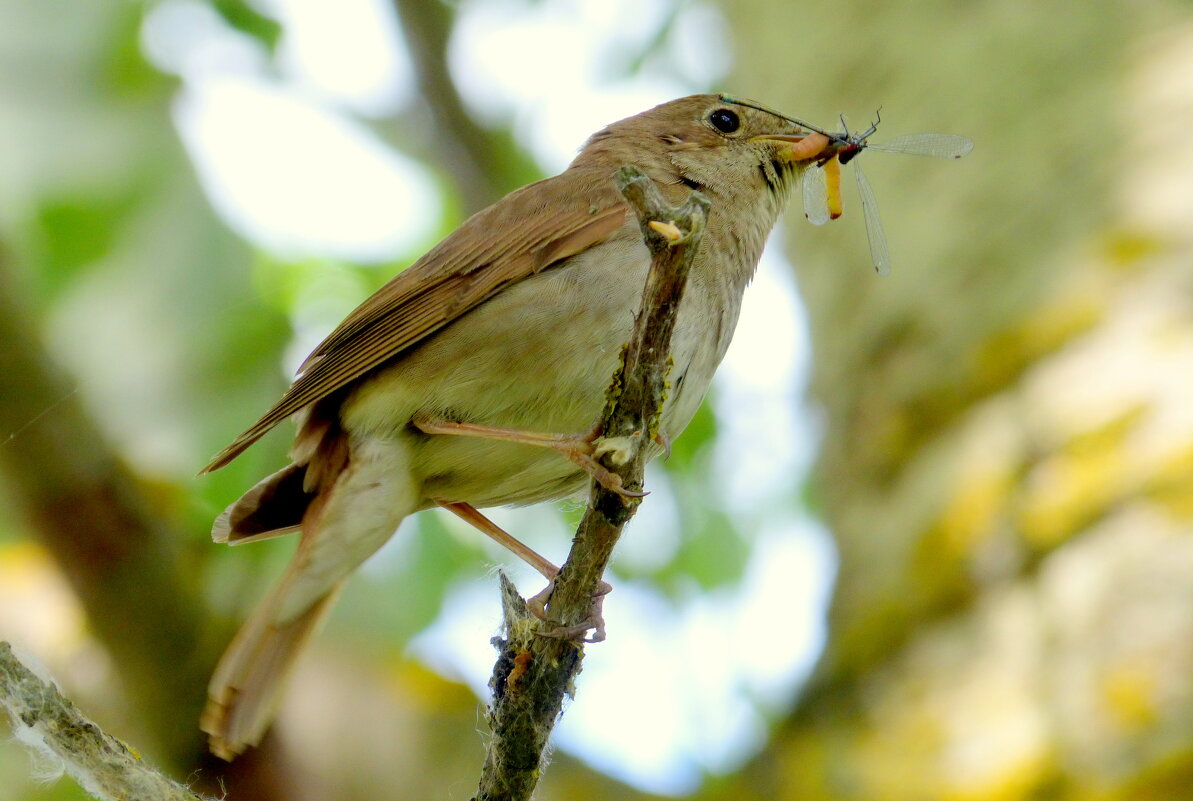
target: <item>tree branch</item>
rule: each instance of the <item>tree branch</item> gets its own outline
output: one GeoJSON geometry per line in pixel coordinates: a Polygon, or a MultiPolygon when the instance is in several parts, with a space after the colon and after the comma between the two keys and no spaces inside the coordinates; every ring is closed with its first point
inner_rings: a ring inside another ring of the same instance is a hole
{"type": "Polygon", "coordinates": [[[60,760],[68,773],[90,794],[106,801],[211,801],[149,767],[135,750],[105,732],[80,712],[52,683],[42,680],[16,658],[9,644],[0,641],[0,703],[7,710],[15,737],[44,756],[60,760]]]}
{"type": "MultiPolygon", "coordinates": [[[[703,234],[709,202],[695,191],[679,208],[667,204],[652,181],[634,167],[624,167],[617,173],[617,186],[637,213],[652,262],[631,341],[608,392],[601,439],[597,443],[598,461],[621,477],[624,488],[641,489],[648,444],[658,433],[659,414],[666,395],[670,340],[689,270],[703,234]]],[[[490,683],[494,699],[488,718],[492,733],[476,801],[523,801],[529,798],[540,775],[549,735],[561,711],[565,693],[570,694],[583,657],[583,643],[551,636],[550,626],[532,616],[508,579],[502,576],[504,638],[494,638],[499,654],[490,683]]],[[[606,566],[622,529],[637,509],[640,499],[615,493],[593,481],[589,504],[547,605],[548,613],[566,630],[585,630],[606,566]]]]}

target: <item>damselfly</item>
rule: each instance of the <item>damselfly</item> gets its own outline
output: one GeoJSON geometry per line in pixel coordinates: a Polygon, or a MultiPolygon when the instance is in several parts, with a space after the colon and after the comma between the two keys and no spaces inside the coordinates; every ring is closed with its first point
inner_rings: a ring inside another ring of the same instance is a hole
{"type": "MultiPolygon", "coordinates": [[[[803,126],[828,138],[829,142],[815,157],[815,161],[805,169],[802,180],[804,211],[808,220],[817,226],[842,215],[840,169],[866,149],[890,153],[947,158],[960,158],[972,150],[973,142],[966,137],[952,134],[926,133],[903,136],[881,144],[869,144],[868,139],[877,129],[882,117],[876,113],[876,121],[864,132],[850,134],[842,116],[843,133],[831,133],[801,122],[803,126]]],[[[854,172],[868,238],[872,262],[878,273],[887,274],[890,270],[889,250],[872,188],[864,173],[855,164],[854,172]]]]}
{"type": "MultiPolygon", "coordinates": [[[[841,120],[843,132],[833,133],[799,119],[790,117],[755,103],[722,95],[725,101],[771,113],[808,130],[808,138],[780,137],[785,140],[805,144],[804,153],[796,148],[797,160],[811,162],[804,170],[802,181],[805,216],[813,223],[819,225],[842,215],[840,169],[866,149],[884,152],[959,159],[973,149],[973,142],[964,136],[935,133],[926,133],[903,136],[881,144],[869,144],[869,137],[874,134],[882,118],[876,111],[876,120],[867,130],[859,134],[850,134],[843,116],[841,120]]],[[[862,171],[855,164],[854,171],[869,243],[872,262],[878,273],[887,274],[890,270],[890,256],[874,193],[862,171]]]]}

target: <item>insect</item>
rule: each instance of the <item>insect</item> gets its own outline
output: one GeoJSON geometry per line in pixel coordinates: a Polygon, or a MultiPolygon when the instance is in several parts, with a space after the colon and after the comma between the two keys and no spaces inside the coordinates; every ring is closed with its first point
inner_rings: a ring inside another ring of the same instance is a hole
{"type": "MultiPolygon", "coordinates": [[[[842,115],[842,133],[833,133],[798,119],[788,117],[749,102],[726,97],[725,101],[748,106],[776,114],[812,132],[805,140],[807,148],[795,157],[799,160],[807,159],[814,162],[805,169],[802,180],[802,190],[805,215],[810,222],[819,225],[840,217],[843,211],[840,183],[841,168],[867,149],[884,152],[945,158],[960,158],[973,150],[973,141],[966,137],[952,134],[925,133],[902,136],[881,144],[870,144],[868,140],[876,131],[881,121],[880,108],[874,122],[864,132],[851,134],[842,115]]],[[[855,165],[854,172],[867,233],[872,263],[878,273],[884,275],[890,272],[890,255],[872,187],[861,170],[855,165]]]]}
{"type": "MultiPolygon", "coordinates": [[[[903,136],[882,144],[870,144],[867,139],[875,133],[881,120],[880,113],[876,112],[876,120],[864,132],[850,134],[842,116],[843,133],[831,133],[803,123],[809,129],[828,138],[829,142],[816,157],[816,162],[805,170],[803,178],[803,197],[805,217],[817,226],[841,216],[843,210],[840,183],[841,168],[867,149],[883,152],[946,158],[960,158],[972,150],[973,142],[966,137],[952,134],[926,133],[903,136]]],[[[855,165],[854,172],[867,233],[872,262],[877,272],[884,275],[890,272],[890,256],[873,189],[861,169],[855,165]]]]}

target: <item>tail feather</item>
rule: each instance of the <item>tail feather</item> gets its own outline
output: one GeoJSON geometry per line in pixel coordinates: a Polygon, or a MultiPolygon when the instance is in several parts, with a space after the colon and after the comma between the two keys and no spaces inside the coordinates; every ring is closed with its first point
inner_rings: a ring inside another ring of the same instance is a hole
{"type": "Polygon", "coordinates": [[[225,510],[213,523],[212,538],[217,543],[241,544],[297,531],[309,506],[316,496],[304,489],[306,465],[291,464],[259,482],[225,510]]]}
{"type": "Polygon", "coordinates": [[[340,472],[329,472],[320,459],[321,485],[313,494],[302,487],[309,465],[292,465],[259,483],[216,522],[215,537],[231,542],[274,536],[300,520],[302,536],[296,553],[281,580],[244,624],[221,659],[210,682],[208,704],[201,718],[201,728],[209,734],[212,753],[229,760],[259,742],[270,722],[287,674],[333,603],[344,580],[394,533],[402,519],[419,508],[418,486],[407,471],[407,448],[402,442],[370,440],[359,445],[349,465],[346,446],[325,449],[332,463],[347,465],[340,472]]]}
{"type": "MultiPolygon", "coordinates": [[[[322,594],[308,600],[297,613],[286,616],[282,610],[291,602],[295,586],[310,567],[302,548],[317,533],[326,498],[315,497],[300,513],[304,539],[282,578],[244,623],[222,656],[208,685],[208,701],[200,719],[200,728],[209,735],[210,750],[218,757],[230,761],[249,747],[259,743],[273,718],[282,688],[297,659],[326,616],[339,592],[343,579],[328,584],[322,594]]],[[[214,534],[218,540],[222,520],[227,524],[224,541],[245,541],[273,536],[277,530],[254,535],[242,525],[265,500],[275,497],[278,486],[301,487],[303,468],[291,465],[259,483],[217,520],[214,534]],[[237,516],[238,506],[251,511],[237,516]]]]}
{"type": "Polygon", "coordinates": [[[224,511],[215,521],[212,534],[215,541],[235,545],[272,538],[297,531],[315,498],[328,493],[349,463],[349,440],[340,429],[336,418],[315,408],[303,413],[295,444],[291,450],[292,463],[260,481],[224,511]]]}
{"type": "Polygon", "coordinates": [[[257,610],[233,640],[213,675],[208,689],[209,699],[199,724],[209,736],[211,751],[220,758],[230,761],[250,746],[257,745],[271,722],[283,687],[297,657],[326,616],[339,592],[340,584],[294,619],[279,623],[274,620],[288,583],[283,581],[257,610]]]}

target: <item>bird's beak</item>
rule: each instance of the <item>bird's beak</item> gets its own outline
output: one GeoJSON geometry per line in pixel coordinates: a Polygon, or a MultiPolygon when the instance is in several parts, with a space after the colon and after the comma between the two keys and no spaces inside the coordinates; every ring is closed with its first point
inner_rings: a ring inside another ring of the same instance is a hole
{"type": "Polygon", "coordinates": [[[774,147],[781,158],[794,162],[805,161],[815,158],[821,154],[830,143],[830,139],[823,134],[815,132],[793,134],[775,134],[752,137],[749,141],[754,142],[763,142],[774,147]]]}

